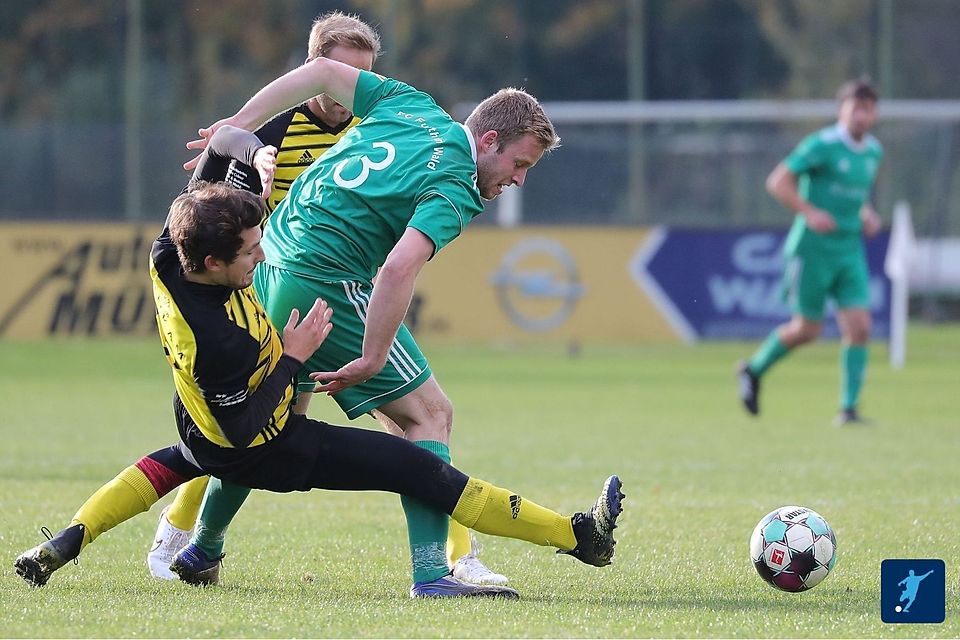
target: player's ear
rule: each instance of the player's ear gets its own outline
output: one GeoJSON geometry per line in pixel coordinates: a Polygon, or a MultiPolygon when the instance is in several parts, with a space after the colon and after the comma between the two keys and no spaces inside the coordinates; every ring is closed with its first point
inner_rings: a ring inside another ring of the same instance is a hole
{"type": "Polygon", "coordinates": [[[478,140],[478,145],[481,150],[489,152],[490,151],[497,151],[498,147],[498,133],[494,130],[489,130],[481,135],[478,140]]]}
{"type": "Polygon", "coordinates": [[[204,267],[207,272],[217,272],[221,270],[226,264],[211,255],[207,255],[204,259],[204,267]]]}

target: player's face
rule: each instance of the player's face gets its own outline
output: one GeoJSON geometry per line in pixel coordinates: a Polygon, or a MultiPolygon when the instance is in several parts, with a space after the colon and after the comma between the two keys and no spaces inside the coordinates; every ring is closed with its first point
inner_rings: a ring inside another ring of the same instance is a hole
{"type": "Polygon", "coordinates": [[[259,225],[241,232],[242,244],[236,258],[230,264],[222,263],[221,271],[218,275],[219,284],[235,289],[244,289],[252,284],[254,270],[257,264],[264,261],[265,257],[261,245],[262,231],[259,225]]]}
{"type": "Polygon", "coordinates": [[[841,102],[839,119],[854,139],[859,140],[870,131],[876,121],[876,102],[872,100],[849,98],[841,102]]]}
{"type": "MultiPolygon", "coordinates": [[[[342,45],[336,45],[328,53],[327,58],[364,70],[372,70],[373,52],[342,45]]],[[[328,125],[335,126],[345,121],[352,116],[351,112],[327,95],[323,94],[315,98],[315,103],[321,112],[321,116],[328,125]]]]}
{"type": "Polygon", "coordinates": [[[500,148],[495,131],[488,131],[478,139],[477,185],[483,199],[491,200],[499,196],[504,188],[512,185],[523,186],[527,172],[543,157],[544,149],[531,133],[500,148]]]}

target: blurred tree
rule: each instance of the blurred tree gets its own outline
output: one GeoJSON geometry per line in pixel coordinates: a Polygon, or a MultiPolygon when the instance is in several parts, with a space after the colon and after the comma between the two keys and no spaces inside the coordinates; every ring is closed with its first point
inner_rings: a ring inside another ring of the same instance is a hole
{"type": "MultiPolygon", "coordinates": [[[[304,19],[298,3],[287,2],[267,3],[257,0],[232,0],[228,2],[212,3],[199,0],[176,0],[152,16],[158,21],[172,21],[184,35],[176,35],[169,29],[164,30],[165,37],[154,41],[159,47],[151,52],[155,56],[170,55],[170,67],[180,70],[179,89],[180,117],[202,122],[235,111],[255,89],[281,73],[303,62],[306,54],[310,20],[304,19]],[[172,35],[177,47],[167,46],[172,35]]],[[[154,10],[165,5],[154,3],[154,10]]]]}
{"type": "Polygon", "coordinates": [[[683,0],[674,2],[650,2],[648,25],[648,49],[649,83],[647,95],[654,99],[732,99],[757,96],[776,89],[783,83],[786,64],[776,47],[760,29],[754,17],[736,0],[683,0]]]}
{"type": "Polygon", "coordinates": [[[812,2],[808,0],[741,0],[741,5],[756,17],[769,42],[787,63],[780,98],[827,98],[833,96],[839,86],[848,79],[876,71],[875,44],[876,4],[875,0],[845,0],[826,2],[812,2]]]}
{"type": "Polygon", "coordinates": [[[102,95],[117,95],[121,79],[105,61],[117,62],[122,48],[122,29],[118,29],[122,15],[122,6],[110,0],[91,0],[78,6],[69,0],[41,0],[31,3],[4,3],[0,12],[0,55],[5,62],[0,69],[0,117],[23,121],[47,121],[55,117],[65,121],[103,117],[117,117],[121,104],[109,104],[102,95]]]}
{"type": "MultiPolygon", "coordinates": [[[[627,98],[628,10],[625,0],[371,0],[263,2],[259,0],[169,0],[144,2],[144,116],[151,120],[193,125],[235,109],[252,90],[304,59],[309,22],[319,13],[333,9],[357,12],[381,30],[385,46],[379,69],[432,93],[445,105],[480,99],[499,86],[522,86],[546,100],[627,98]]],[[[645,72],[644,95],[651,99],[778,97],[828,97],[843,80],[865,71],[889,79],[897,97],[960,97],[960,81],[950,62],[960,56],[960,39],[956,38],[957,0],[882,3],[874,0],[643,0],[645,72]]],[[[37,0],[31,3],[7,2],[0,5],[0,116],[6,121],[111,121],[121,117],[127,4],[116,0],[37,0]]]]}
{"type": "Polygon", "coordinates": [[[922,99],[960,99],[960,76],[957,72],[957,62],[960,58],[960,39],[956,36],[960,23],[960,4],[955,0],[925,0],[921,2],[892,2],[893,24],[891,49],[892,53],[891,87],[881,87],[881,93],[899,98],[922,99]]]}

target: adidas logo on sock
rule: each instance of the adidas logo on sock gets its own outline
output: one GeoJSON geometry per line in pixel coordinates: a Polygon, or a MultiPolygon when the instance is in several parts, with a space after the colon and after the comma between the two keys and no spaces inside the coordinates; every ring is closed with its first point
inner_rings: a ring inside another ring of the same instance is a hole
{"type": "Polygon", "coordinates": [[[519,515],[520,510],[522,501],[521,497],[517,495],[512,495],[509,497],[510,505],[511,505],[512,519],[517,519],[519,515]]]}
{"type": "Polygon", "coordinates": [[[316,159],[310,154],[309,150],[304,150],[303,154],[302,154],[298,160],[298,164],[305,165],[309,165],[316,159]]]}

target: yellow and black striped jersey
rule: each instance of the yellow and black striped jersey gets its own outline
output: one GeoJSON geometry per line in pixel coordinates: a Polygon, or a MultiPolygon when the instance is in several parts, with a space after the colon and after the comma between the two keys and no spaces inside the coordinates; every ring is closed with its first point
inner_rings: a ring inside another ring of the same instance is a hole
{"type": "MultiPolygon", "coordinates": [[[[176,391],[193,421],[207,440],[224,447],[236,446],[220,423],[232,408],[240,408],[274,369],[282,356],[283,349],[279,334],[271,325],[253,287],[238,290],[190,282],[183,277],[175,247],[168,237],[161,236],[154,244],[151,267],[158,326],[166,357],[172,368],[176,391]]],[[[276,407],[249,446],[257,446],[276,436],[284,426],[289,415],[294,394],[294,380],[290,379],[276,407]]]]}
{"type": "MultiPolygon", "coordinates": [[[[176,248],[170,236],[168,220],[162,233],[152,245],[150,264],[159,333],[166,357],[172,368],[176,391],[193,424],[180,424],[182,436],[196,427],[204,438],[222,447],[259,446],[279,434],[290,415],[295,389],[293,377],[300,364],[284,354],[280,334],[271,324],[252,286],[240,290],[194,282],[185,277],[176,248]]],[[[231,127],[218,132],[203,156],[193,180],[210,180],[222,176],[231,158],[245,158],[251,161],[256,150],[262,146],[252,134],[231,127]]]]}
{"type": "MultiPolygon", "coordinates": [[[[306,104],[302,104],[277,116],[255,132],[264,145],[272,145],[278,149],[276,171],[271,194],[267,202],[270,210],[274,210],[281,200],[286,196],[290,186],[302,172],[327,150],[337,143],[349,129],[359,122],[359,118],[353,117],[335,127],[328,126],[310,111],[306,104]]],[[[238,187],[259,192],[259,178],[255,170],[240,161],[236,161],[231,165],[226,181],[238,187]]]]}

